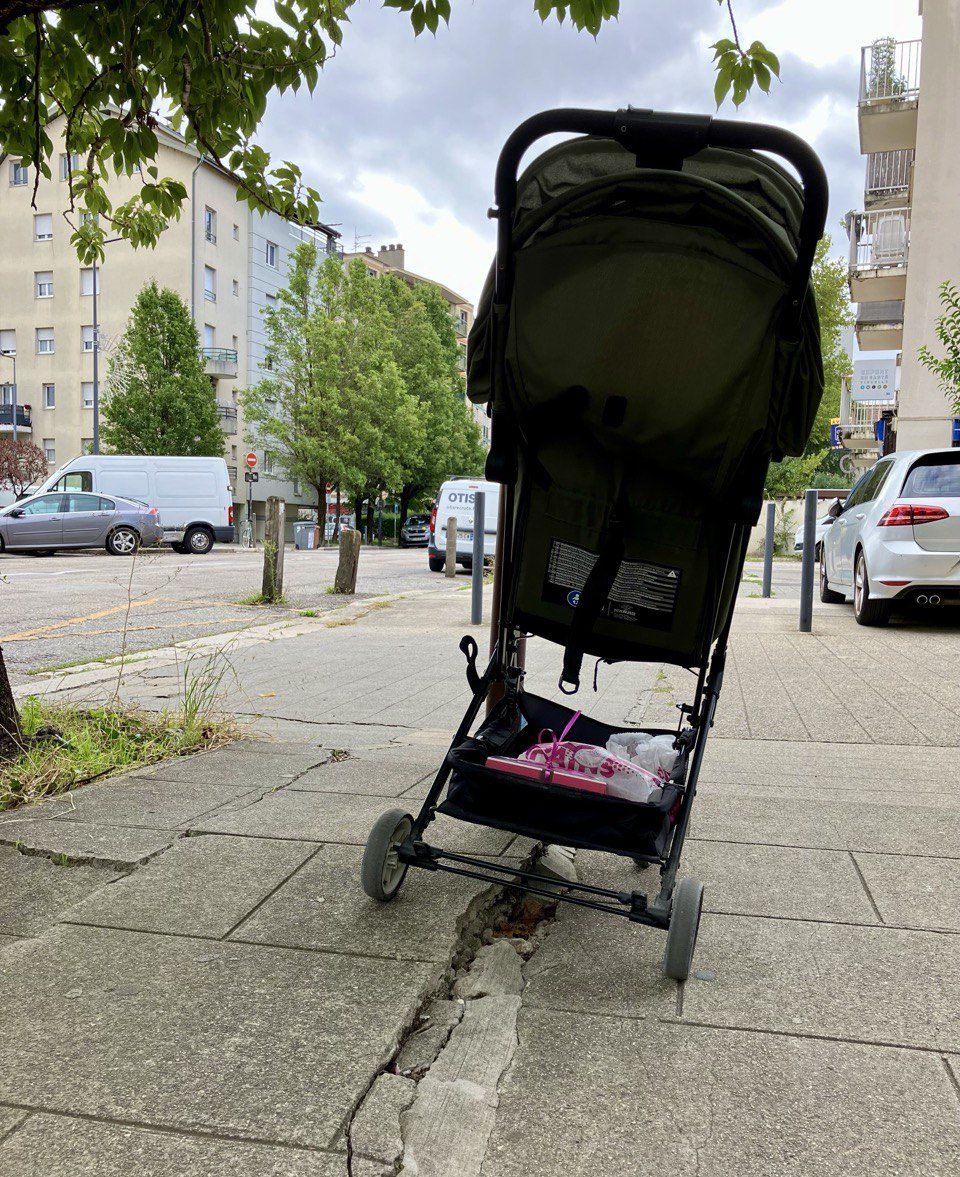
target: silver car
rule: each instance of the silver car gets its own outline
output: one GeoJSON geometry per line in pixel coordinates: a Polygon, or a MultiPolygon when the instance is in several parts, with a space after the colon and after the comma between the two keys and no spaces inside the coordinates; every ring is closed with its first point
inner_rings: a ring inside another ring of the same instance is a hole
{"type": "Polygon", "coordinates": [[[0,551],[29,551],[43,554],[59,549],[104,547],[108,553],[119,556],[132,555],[139,546],[160,543],[163,535],[158,512],[142,503],[118,497],[71,491],[65,493],[51,492],[30,496],[0,511],[0,551]]]}
{"type": "Polygon", "coordinates": [[[820,599],[827,603],[840,603],[852,595],[856,620],[861,625],[886,625],[894,602],[930,607],[960,596],[960,449],[897,452],[879,461],[857,482],[844,502],[830,509],[836,520],[823,537],[820,567],[820,599]]]}

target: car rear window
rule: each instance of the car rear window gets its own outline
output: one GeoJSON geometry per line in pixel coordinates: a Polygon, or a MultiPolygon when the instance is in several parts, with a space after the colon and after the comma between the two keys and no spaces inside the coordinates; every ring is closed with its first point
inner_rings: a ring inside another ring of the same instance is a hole
{"type": "Polygon", "coordinates": [[[114,511],[116,506],[115,502],[113,500],[101,497],[99,500],[99,510],[104,511],[114,511]]]}
{"type": "Polygon", "coordinates": [[[902,497],[912,498],[919,497],[960,497],[960,460],[948,460],[917,464],[910,470],[901,493],[902,497]]]}

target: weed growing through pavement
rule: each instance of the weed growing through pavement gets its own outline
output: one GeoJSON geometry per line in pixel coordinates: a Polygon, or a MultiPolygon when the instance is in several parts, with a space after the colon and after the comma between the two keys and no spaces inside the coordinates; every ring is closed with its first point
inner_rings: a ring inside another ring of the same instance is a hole
{"type": "Polygon", "coordinates": [[[251,596],[241,599],[235,603],[239,605],[260,606],[269,606],[273,605],[282,606],[287,604],[286,598],[283,596],[272,598],[265,597],[262,593],[258,593],[251,596]]]}

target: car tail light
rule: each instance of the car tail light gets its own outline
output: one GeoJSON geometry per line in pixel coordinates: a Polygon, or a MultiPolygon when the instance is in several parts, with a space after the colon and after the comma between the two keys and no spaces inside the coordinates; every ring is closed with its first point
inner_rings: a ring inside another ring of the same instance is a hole
{"type": "Polygon", "coordinates": [[[158,516],[158,509],[155,507],[151,507],[147,509],[147,514],[154,516],[158,516]]]}
{"type": "Polygon", "coordinates": [[[431,535],[435,534],[435,528],[437,513],[437,508],[435,505],[431,514],[429,528],[431,535]]]}
{"type": "Polygon", "coordinates": [[[228,525],[233,525],[234,521],[234,508],[232,504],[228,506],[228,525]]]}
{"type": "Polygon", "coordinates": [[[918,504],[900,504],[893,505],[878,522],[879,527],[894,526],[916,526],[921,524],[948,518],[950,513],[940,506],[918,504]]]}

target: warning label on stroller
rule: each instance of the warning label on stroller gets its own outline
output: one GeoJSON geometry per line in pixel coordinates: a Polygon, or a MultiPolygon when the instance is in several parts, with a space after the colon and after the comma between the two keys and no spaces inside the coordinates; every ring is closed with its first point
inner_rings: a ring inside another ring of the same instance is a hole
{"type": "MultiPolygon", "coordinates": [[[[600,611],[600,616],[613,620],[642,624],[648,628],[667,629],[671,627],[680,584],[680,569],[646,562],[625,560],[621,564],[607,599],[600,611]]],[[[575,608],[579,601],[579,596],[597,559],[597,553],[554,539],[551,544],[542,593],[545,601],[575,608]]]]}

